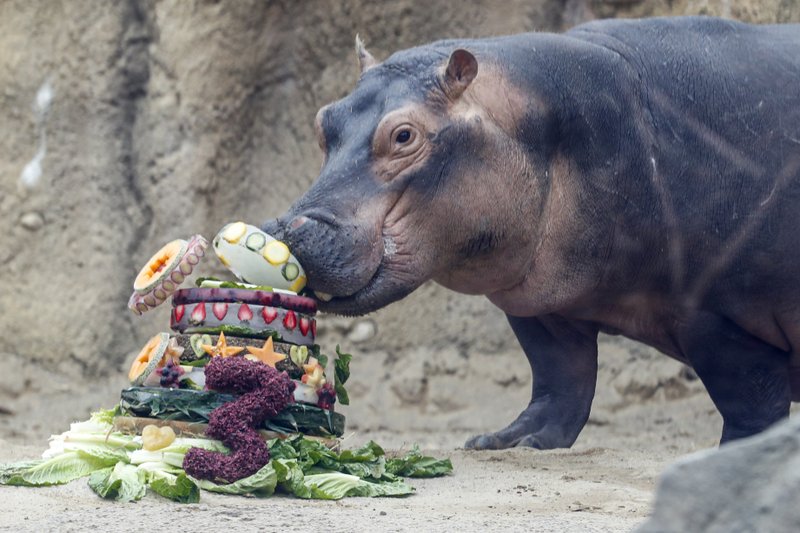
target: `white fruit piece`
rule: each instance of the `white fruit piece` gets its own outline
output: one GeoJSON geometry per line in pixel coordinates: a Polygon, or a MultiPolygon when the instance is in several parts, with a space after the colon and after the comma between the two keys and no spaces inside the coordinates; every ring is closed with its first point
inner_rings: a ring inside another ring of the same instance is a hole
{"type": "Polygon", "coordinates": [[[305,287],[306,277],[304,270],[285,243],[277,240],[254,226],[238,222],[225,225],[213,240],[213,249],[223,264],[245,283],[272,287],[277,290],[287,290],[297,293],[305,287]]]}

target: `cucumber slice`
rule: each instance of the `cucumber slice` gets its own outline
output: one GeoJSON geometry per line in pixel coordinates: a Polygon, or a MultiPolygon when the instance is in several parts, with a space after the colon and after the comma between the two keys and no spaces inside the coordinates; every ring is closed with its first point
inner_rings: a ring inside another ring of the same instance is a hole
{"type": "Polygon", "coordinates": [[[249,235],[245,242],[246,247],[253,251],[257,252],[261,250],[266,244],[266,238],[263,234],[259,233],[253,233],[249,235]]]}
{"type": "Polygon", "coordinates": [[[298,266],[293,263],[286,263],[282,269],[282,274],[284,278],[288,281],[294,281],[298,276],[300,272],[298,266]]]}

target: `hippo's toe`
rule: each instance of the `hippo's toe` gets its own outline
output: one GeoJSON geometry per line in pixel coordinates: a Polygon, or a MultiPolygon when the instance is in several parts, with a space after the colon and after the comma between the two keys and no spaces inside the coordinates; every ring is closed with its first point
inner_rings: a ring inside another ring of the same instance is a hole
{"type": "Polygon", "coordinates": [[[466,441],[464,446],[466,449],[483,450],[493,450],[510,448],[514,446],[514,443],[501,438],[497,433],[488,433],[475,436],[466,441]]]}

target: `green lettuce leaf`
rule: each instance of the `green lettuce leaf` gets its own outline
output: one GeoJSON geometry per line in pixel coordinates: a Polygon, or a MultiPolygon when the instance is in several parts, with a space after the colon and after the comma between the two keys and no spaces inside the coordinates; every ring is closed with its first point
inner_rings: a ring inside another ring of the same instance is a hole
{"type": "Polygon", "coordinates": [[[404,496],[413,492],[413,488],[400,481],[370,481],[362,479],[359,476],[340,472],[327,472],[306,474],[295,460],[274,459],[272,462],[281,491],[303,499],[313,499],[336,500],[350,496],[364,496],[368,497],[383,496],[404,496]]]}
{"type": "Polygon", "coordinates": [[[119,407],[117,404],[114,408],[105,410],[102,409],[92,413],[90,419],[95,422],[102,424],[113,425],[113,418],[119,414],[119,407]]]}
{"type": "Polygon", "coordinates": [[[89,486],[101,497],[125,502],[136,501],[140,500],[146,494],[146,476],[145,472],[132,465],[124,463],[117,463],[114,467],[106,468],[92,473],[88,481],[89,486]]]}
{"type": "Polygon", "coordinates": [[[350,375],[350,363],[352,359],[352,355],[348,353],[341,353],[339,344],[336,347],[337,358],[334,362],[334,388],[336,392],[339,403],[343,405],[349,405],[349,396],[344,386],[350,375]]]}
{"type": "Polygon", "coordinates": [[[273,459],[297,459],[299,456],[298,452],[293,445],[292,442],[298,438],[296,435],[295,437],[284,439],[272,439],[268,442],[268,446],[270,453],[270,457],[273,459]]]}
{"type": "Polygon", "coordinates": [[[25,461],[21,462],[5,464],[0,465],[0,485],[10,485],[23,486],[28,485],[22,476],[26,472],[39,465],[45,461],[40,459],[40,460],[25,461]]]}
{"type": "Polygon", "coordinates": [[[208,480],[199,480],[193,479],[201,489],[213,492],[227,494],[250,495],[262,497],[273,495],[277,484],[277,476],[274,468],[272,462],[270,462],[254,474],[250,476],[229,484],[218,484],[208,480]]]}
{"type": "Polygon", "coordinates": [[[63,484],[79,478],[84,477],[104,468],[112,466],[119,461],[119,455],[115,454],[99,457],[80,451],[71,451],[44,460],[27,462],[14,465],[5,465],[0,472],[0,483],[9,485],[28,486],[45,486],[63,484]]]}
{"type": "Polygon", "coordinates": [[[441,460],[428,456],[423,456],[420,451],[418,446],[416,444],[404,457],[391,459],[386,462],[386,471],[390,474],[404,477],[421,478],[435,477],[450,474],[453,469],[450,459],[445,459],[441,460]]]}
{"type": "MultiPolygon", "coordinates": [[[[403,496],[411,494],[415,489],[401,481],[390,481],[372,482],[363,480],[357,476],[338,472],[308,475],[304,477],[303,483],[311,498],[318,499],[336,500],[350,496],[372,497],[381,496],[403,496]]],[[[303,497],[307,496],[295,493],[296,496],[303,497]]]]}
{"type": "Polygon", "coordinates": [[[354,450],[345,450],[340,453],[336,453],[318,441],[298,436],[281,441],[273,442],[269,450],[273,458],[282,459],[296,459],[305,474],[325,473],[335,471],[358,476],[364,478],[382,479],[385,474],[385,461],[383,448],[371,441],[358,449],[354,450]]]}
{"type": "Polygon", "coordinates": [[[175,475],[163,470],[153,470],[148,473],[149,488],[161,496],[180,503],[199,503],[200,495],[199,487],[184,473],[175,475]]]}
{"type": "Polygon", "coordinates": [[[153,463],[164,463],[178,468],[182,468],[183,460],[185,455],[191,448],[196,447],[228,454],[228,449],[219,441],[211,439],[199,438],[176,438],[169,446],[153,451],[141,449],[129,453],[129,460],[131,464],[138,465],[153,463]]]}
{"type": "Polygon", "coordinates": [[[284,492],[294,495],[301,498],[310,499],[312,496],[310,491],[304,484],[304,479],[305,475],[302,469],[295,459],[272,459],[272,465],[275,470],[280,489],[284,492]]]}
{"type": "Polygon", "coordinates": [[[130,462],[134,465],[139,465],[149,463],[164,463],[171,466],[182,468],[185,452],[171,452],[160,450],[155,451],[137,450],[130,453],[130,462]]]}

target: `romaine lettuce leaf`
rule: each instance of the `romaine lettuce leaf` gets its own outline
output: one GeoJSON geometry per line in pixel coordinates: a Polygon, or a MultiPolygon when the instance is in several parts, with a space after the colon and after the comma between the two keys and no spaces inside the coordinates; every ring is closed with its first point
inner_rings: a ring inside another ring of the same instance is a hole
{"type": "Polygon", "coordinates": [[[197,503],[200,498],[200,494],[199,487],[183,472],[177,475],[171,473],[165,470],[151,470],[147,472],[148,487],[160,495],[171,500],[181,503],[197,503]]]}
{"type": "Polygon", "coordinates": [[[0,471],[0,483],[9,485],[32,486],[46,486],[66,483],[91,474],[96,471],[116,464],[119,460],[119,455],[113,454],[100,457],[79,451],[70,451],[57,456],[39,461],[18,464],[15,469],[15,465],[4,465],[0,471]]]}
{"type": "Polygon", "coordinates": [[[149,451],[141,449],[143,450],[137,450],[130,453],[130,462],[134,465],[139,465],[149,463],[164,463],[175,467],[182,468],[185,453],[164,451],[164,450],[149,451]]]}
{"type": "Polygon", "coordinates": [[[339,499],[349,496],[373,497],[380,496],[403,496],[411,494],[415,489],[401,481],[388,481],[372,482],[361,479],[357,476],[338,472],[330,472],[321,474],[305,475],[303,483],[310,496],[295,493],[296,496],[318,499],[339,499]]]}
{"type": "Polygon", "coordinates": [[[106,468],[92,473],[88,481],[89,486],[100,496],[107,499],[114,499],[125,502],[136,501],[140,500],[146,493],[146,473],[135,466],[124,463],[118,463],[113,467],[106,468]]]}
{"type": "Polygon", "coordinates": [[[23,479],[22,474],[44,462],[44,460],[34,460],[30,461],[26,461],[6,464],[0,464],[0,485],[13,485],[22,486],[29,485],[23,479]]]}
{"type": "Polygon", "coordinates": [[[201,489],[213,492],[227,494],[250,495],[262,497],[273,495],[277,482],[277,476],[271,461],[254,474],[248,477],[229,484],[217,484],[208,480],[199,480],[191,478],[201,489]]]}

